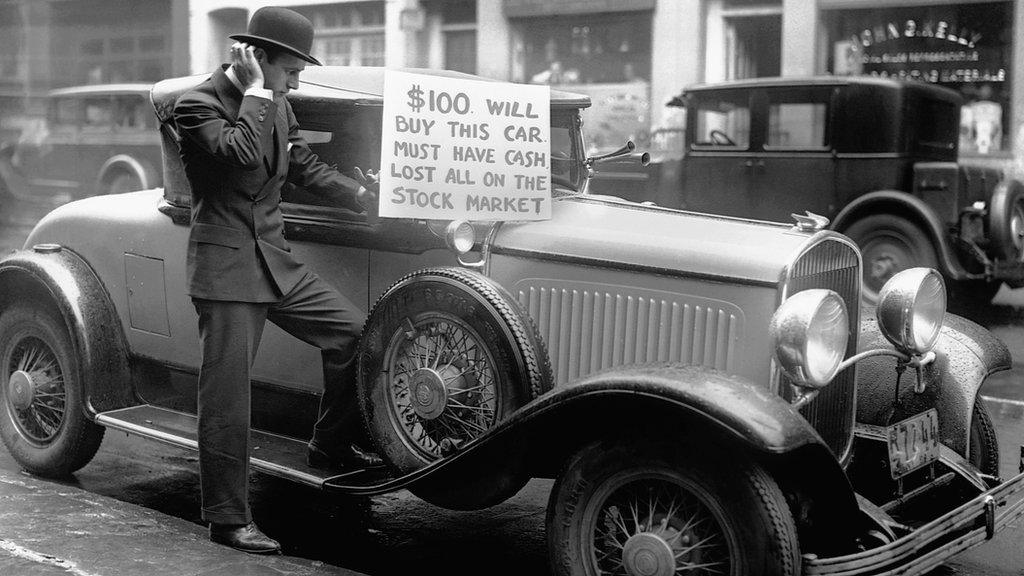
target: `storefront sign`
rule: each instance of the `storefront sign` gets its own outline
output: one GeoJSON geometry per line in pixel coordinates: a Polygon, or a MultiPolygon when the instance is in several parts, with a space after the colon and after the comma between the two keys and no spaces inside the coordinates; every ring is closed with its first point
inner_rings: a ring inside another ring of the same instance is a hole
{"type": "Polygon", "coordinates": [[[551,209],[550,174],[550,89],[546,86],[531,86],[434,76],[387,70],[385,75],[379,211],[381,216],[418,219],[519,220],[549,220],[551,209]]]}
{"type": "Polygon", "coordinates": [[[960,152],[990,154],[1008,148],[1007,134],[1001,129],[1007,123],[1011,88],[1010,79],[1012,58],[1013,2],[987,2],[964,5],[938,2],[934,5],[910,6],[881,9],[828,10],[824,13],[833,47],[833,72],[838,75],[864,75],[924,81],[941,85],[957,91],[965,98],[961,114],[960,152]]]}
{"type": "Polygon", "coordinates": [[[943,84],[986,83],[1002,83],[1008,81],[1008,51],[1002,38],[1009,21],[1005,3],[973,4],[970,10],[949,6],[876,10],[837,11],[829,14],[840,37],[836,39],[836,73],[862,74],[911,79],[943,84]]]}

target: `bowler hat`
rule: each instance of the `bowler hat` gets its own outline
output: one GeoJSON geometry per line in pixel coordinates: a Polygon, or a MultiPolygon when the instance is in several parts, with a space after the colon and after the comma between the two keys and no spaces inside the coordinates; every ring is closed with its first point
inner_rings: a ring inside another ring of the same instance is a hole
{"type": "Polygon", "coordinates": [[[229,38],[266,47],[275,47],[286,51],[315,65],[322,65],[318,60],[309,55],[313,40],[314,32],[312,23],[305,17],[294,11],[286,8],[269,6],[261,8],[254,12],[249,22],[247,34],[231,34],[229,38]]]}

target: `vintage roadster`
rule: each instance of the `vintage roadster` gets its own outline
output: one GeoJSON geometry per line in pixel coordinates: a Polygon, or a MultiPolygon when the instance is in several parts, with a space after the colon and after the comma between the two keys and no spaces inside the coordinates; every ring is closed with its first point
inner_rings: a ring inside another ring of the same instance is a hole
{"type": "MultiPolygon", "coordinates": [[[[549,221],[480,223],[380,219],[317,203],[301,189],[289,188],[282,206],[291,250],[368,311],[359,351],[360,405],[369,434],[389,464],[387,470],[327,471],[308,468],[303,457],[322,382],[316,351],[269,325],[254,370],[252,468],[340,494],[371,495],[404,488],[432,503],[454,509],[481,509],[510,497],[531,477],[555,478],[546,519],[553,574],[671,575],[920,574],[988,538],[1024,513],[1024,474],[1000,481],[996,433],[977,392],[987,376],[1010,365],[1008,349],[980,326],[946,313],[944,280],[935,270],[914,267],[896,275],[880,290],[878,308],[860,313],[861,256],[852,241],[804,216],[784,225],[698,214],[589,195],[581,112],[589,103],[585,96],[551,92],[553,216],[549,221]]],[[[21,250],[0,261],[0,433],[7,448],[27,471],[50,477],[70,474],[90,461],[108,427],[194,450],[196,378],[199,360],[196,320],[184,288],[190,193],[180,165],[170,110],[177,96],[202,77],[162,81],[151,94],[164,142],[165,188],[86,199],[60,207],[40,221],[21,250]]],[[[339,167],[379,168],[382,69],[310,68],[291,100],[312,149],[339,167]]]]}

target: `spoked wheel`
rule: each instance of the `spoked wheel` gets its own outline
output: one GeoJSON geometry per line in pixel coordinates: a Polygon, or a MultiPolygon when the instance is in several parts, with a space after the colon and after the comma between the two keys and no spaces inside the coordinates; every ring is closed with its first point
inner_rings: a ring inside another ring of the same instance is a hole
{"type": "Polygon", "coordinates": [[[775,483],[762,469],[750,462],[715,463],[697,453],[687,456],[672,453],[671,449],[645,450],[621,442],[592,444],[573,458],[553,489],[547,515],[549,553],[558,576],[796,575],[799,567],[799,552],[795,525],[784,497],[775,483]]]}
{"type": "MultiPolygon", "coordinates": [[[[475,441],[524,404],[552,388],[551,368],[542,341],[533,323],[510,294],[484,276],[463,269],[439,268],[412,273],[391,287],[374,306],[360,340],[358,358],[358,384],[360,405],[369,432],[384,460],[399,474],[409,473],[456,452],[475,441]]],[[[463,486],[410,487],[421,498],[449,508],[476,508],[491,505],[515,493],[528,480],[512,452],[498,465],[493,466],[463,486]]]]}
{"type": "Polygon", "coordinates": [[[3,407],[0,416],[0,435],[11,454],[25,469],[40,475],[56,477],[67,475],[83,466],[93,457],[101,442],[104,429],[87,419],[82,408],[83,400],[77,373],[77,364],[67,332],[62,322],[46,311],[23,305],[6,310],[0,317],[0,381],[3,407]]]}
{"type": "Polygon", "coordinates": [[[401,437],[406,440],[407,447],[428,462],[437,459],[481,435],[496,423],[501,401],[508,404],[513,398],[502,398],[496,361],[481,335],[466,322],[451,314],[436,312],[405,319],[403,326],[393,334],[385,363],[388,373],[392,375],[389,408],[393,425],[401,428],[401,437]]]}
{"type": "Polygon", "coordinates": [[[889,214],[873,214],[855,222],[844,231],[861,249],[863,261],[863,270],[862,295],[866,301],[873,304],[877,303],[879,291],[890,278],[900,271],[914,267],[923,267],[936,268],[938,263],[934,247],[927,234],[919,226],[904,218],[889,214]]]}

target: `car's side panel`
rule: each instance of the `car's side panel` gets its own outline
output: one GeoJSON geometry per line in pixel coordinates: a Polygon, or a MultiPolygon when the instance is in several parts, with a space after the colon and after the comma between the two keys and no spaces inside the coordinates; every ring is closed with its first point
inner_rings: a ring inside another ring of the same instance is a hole
{"type": "Polygon", "coordinates": [[[896,153],[839,153],[836,157],[836,165],[834,186],[837,205],[828,215],[833,216],[865,194],[875,191],[888,189],[909,192],[913,189],[913,159],[896,153]]]}
{"type": "Polygon", "coordinates": [[[957,257],[945,231],[946,227],[930,207],[921,199],[904,192],[896,190],[880,190],[862,196],[849,204],[839,213],[831,224],[831,228],[842,232],[859,219],[871,214],[886,213],[903,216],[922,227],[929,236],[937,252],[938,268],[949,279],[963,279],[968,274],[957,257]]]}

